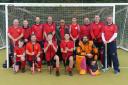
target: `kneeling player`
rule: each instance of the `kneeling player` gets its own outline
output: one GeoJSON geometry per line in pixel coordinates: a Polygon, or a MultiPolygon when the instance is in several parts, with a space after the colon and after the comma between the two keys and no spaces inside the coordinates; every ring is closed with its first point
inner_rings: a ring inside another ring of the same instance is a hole
{"type": "Polygon", "coordinates": [[[66,39],[61,41],[61,45],[60,45],[63,59],[65,68],[67,69],[64,69],[68,71],[70,76],[74,75],[72,74],[73,62],[74,62],[73,59],[73,51],[74,45],[73,41],[70,40],[70,35],[67,33],[65,33],[64,38],[66,39]]]}
{"type": "Polygon", "coordinates": [[[76,66],[80,67],[78,69],[80,70],[80,74],[85,74],[88,69],[89,71],[91,74],[91,75],[96,76],[94,75],[99,75],[99,72],[97,64],[97,56],[98,52],[97,47],[96,49],[92,41],[88,41],[88,38],[86,36],[84,37],[83,38],[79,43],[79,47],[78,45],[77,51],[78,55],[76,59],[76,64],[79,64],[76,66]],[[80,59],[79,61],[79,57],[82,57],[81,61],[80,59]],[[87,67],[86,69],[86,65],[87,63],[87,67]]]}
{"type": "Polygon", "coordinates": [[[37,70],[39,72],[41,72],[41,60],[40,56],[41,50],[40,44],[36,42],[36,37],[33,33],[31,36],[31,41],[26,44],[26,48],[27,60],[32,72],[32,75],[35,71],[35,66],[37,70]]]}
{"type": "Polygon", "coordinates": [[[21,68],[22,72],[25,72],[25,67],[26,63],[25,58],[25,47],[22,45],[24,45],[24,41],[23,40],[19,40],[18,43],[18,47],[17,45],[14,49],[14,72],[16,72],[17,73],[21,68]]]}
{"type": "Polygon", "coordinates": [[[55,67],[56,69],[56,76],[59,76],[60,75],[59,68],[59,58],[56,54],[57,50],[57,45],[56,41],[54,41],[52,40],[53,36],[53,34],[51,32],[47,34],[49,35],[47,37],[48,39],[46,40],[49,40],[44,43],[44,50],[46,58],[46,60],[48,65],[48,69],[50,72],[51,75],[52,66],[51,68],[52,65],[54,69],[55,67]]]}

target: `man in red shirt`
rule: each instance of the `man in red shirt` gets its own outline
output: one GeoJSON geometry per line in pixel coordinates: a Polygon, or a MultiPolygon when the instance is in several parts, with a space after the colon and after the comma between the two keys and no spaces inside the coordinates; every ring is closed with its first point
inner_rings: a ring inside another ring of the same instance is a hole
{"type": "Polygon", "coordinates": [[[19,25],[19,20],[18,19],[14,19],[13,21],[13,25],[9,27],[8,31],[8,35],[10,42],[10,54],[12,54],[13,56],[14,52],[14,47],[18,45],[18,40],[20,40],[23,36],[23,30],[19,25]]]}
{"type": "Polygon", "coordinates": [[[91,40],[90,27],[90,21],[88,17],[85,17],[84,20],[84,26],[83,24],[80,28],[80,34],[79,38],[81,39],[85,36],[87,36],[89,40],[91,40]]]}
{"type": "Polygon", "coordinates": [[[40,22],[40,17],[36,17],[35,19],[35,23],[36,24],[32,25],[31,30],[32,34],[35,34],[37,39],[37,41],[40,45],[42,49],[43,47],[43,27],[41,23],[40,22]]]}
{"type": "Polygon", "coordinates": [[[59,68],[59,58],[56,54],[57,51],[57,47],[58,49],[56,41],[51,40],[53,39],[53,35],[50,31],[50,33],[48,33],[47,38],[48,38],[46,42],[44,44],[44,52],[45,54],[48,67],[48,69],[50,72],[51,74],[51,66],[53,66],[53,68],[56,68],[56,76],[59,76],[60,75],[59,68]]]}
{"type": "Polygon", "coordinates": [[[102,39],[104,43],[104,55],[103,59],[104,57],[103,61],[104,59],[103,65],[105,69],[105,46],[107,46],[107,66],[109,67],[110,66],[111,68],[111,65],[109,65],[111,61],[113,62],[114,70],[115,74],[118,74],[120,71],[119,67],[119,63],[117,55],[117,48],[116,44],[117,32],[118,29],[116,24],[113,24],[112,19],[114,19],[110,16],[108,17],[107,18],[107,25],[105,25],[103,30],[102,33],[102,39]]]}
{"type": "Polygon", "coordinates": [[[77,24],[77,19],[78,18],[74,17],[72,19],[72,24],[70,25],[70,29],[69,33],[70,31],[70,36],[71,38],[74,42],[77,47],[78,43],[79,39],[78,41],[80,31],[80,27],[78,23],[77,24]]]}
{"type": "Polygon", "coordinates": [[[32,63],[33,64],[34,61],[34,65],[36,67],[38,72],[42,71],[41,70],[41,64],[42,64],[40,56],[41,52],[41,47],[39,43],[37,43],[36,39],[37,41],[36,36],[35,34],[32,34],[30,38],[31,38],[31,41],[26,44],[26,48],[27,60],[31,69],[32,73],[34,73],[33,69],[32,65],[33,67],[32,63]]]}
{"type": "Polygon", "coordinates": [[[44,33],[44,37],[46,41],[48,38],[48,33],[50,33],[51,32],[53,36],[54,41],[55,39],[55,35],[56,29],[56,25],[53,21],[53,18],[50,16],[49,15],[47,21],[44,25],[43,23],[44,33]]]}
{"type": "Polygon", "coordinates": [[[101,63],[99,65],[103,64],[103,44],[101,36],[102,30],[104,26],[104,23],[100,21],[100,19],[99,15],[95,15],[95,20],[96,21],[92,22],[91,27],[91,31],[90,29],[92,39],[94,43],[94,44],[98,49],[99,54],[98,52],[99,56],[98,54],[99,58],[98,56],[99,59],[97,59],[101,61],[97,63],[101,63]]]}
{"type": "Polygon", "coordinates": [[[24,45],[24,41],[23,40],[19,40],[18,43],[18,47],[17,45],[14,49],[14,64],[13,69],[14,67],[14,72],[16,72],[17,73],[21,68],[22,72],[25,72],[25,67],[26,63],[25,58],[25,47],[22,45],[24,45]]]}
{"type": "Polygon", "coordinates": [[[22,27],[24,34],[23,38],[24,38],[25,43],[27,43],[29,40],[31,33],[31,29],[28,24],[29,24],[28,21],[29,20],[24,20],[23,23],[23,27],[22,27]]]}
{"type": "Polygon", "coordinates": [[[70,36],[69,33],[65,33],[65,37],[64,35],[65,40],[62,40],[60,45],[63,59],[64,63],[64,67],[65,66],[67,71],[68,71],[70,76],[74,75],[72,74],[73,62],[74,62],[73,59],[73,54],[74,42],[70,40],[70,36]]]}

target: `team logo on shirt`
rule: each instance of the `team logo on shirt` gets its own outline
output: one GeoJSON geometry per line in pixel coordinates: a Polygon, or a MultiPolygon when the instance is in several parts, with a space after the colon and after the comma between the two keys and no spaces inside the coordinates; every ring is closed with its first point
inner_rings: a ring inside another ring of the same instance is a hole
{"type": "Polygon", "coordinates": [[[75,28],[76,29],[78,29],[77,25],[75,28]]]}

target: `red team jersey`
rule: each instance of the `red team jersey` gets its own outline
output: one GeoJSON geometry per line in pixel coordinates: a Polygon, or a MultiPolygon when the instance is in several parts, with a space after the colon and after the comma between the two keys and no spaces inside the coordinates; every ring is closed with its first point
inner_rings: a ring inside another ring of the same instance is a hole
{"type": "Polygon", "coordinates": [[[116,34],[117,32],[118,28],[117,30],[117,25],[113,24],[109,25],[105,25],[103,31],[102,31],[104,34],[106,42],[107,41],[109,41],[115,32],[116,34]]]}
{"type": "MultiPolygon", "coordinates": [[[[14,49],[14,53],[16,53],[16,55],[23,55],[25,52],[25,47],[19,48],[17,45],[14,49]]],[[[16,56],[16,62],[21,61],[21,57],[16,56]]]]}
{"type": "Polygon", "coordinates": [[[31,28],[29,27],[26,28],[22,27],[24,35],[23,38],[25,39],[29,39],[30,36],[32,32],[31,33],[31,28]]]}
{"type": "Polygon", "coordinates": [[[90,24],[86,25],[87,24],[83,25],[80,27],[80,39],[81,39],[85,36],[87,36],[89,40],[91,39],[90,30],[90,24]]]}
{"type": "MultiPolygon", "coordinates": [[[[32,42],[28,42],[26,45],[26,51],[27,49],[29,53],[32,53],[34,51],[35,56],[34,54],[35,58],[40,51],[41,53],[41,48],[39,43],[34,44],[34,48],[33,50],[33,46],[32,42]]],[[[32,56],[27,54],[28,60],[31,61],[32,61],[32,56]]]]}
{"type": "Polygon", "coordinates": [[[99,22],[97,25],[94,21],[91,25],[91,31],[90,29],[92,39],[93,39],[97,38],[98,40],[98,42],[102,42],[102,40],[101,36],[102,30],[104,26],[104,23],[103,22],[99,22]]]}
{"type": "MultiPolygon", "coordinates": [[[[66,48],[66,47],[70,49],[73,48],[74,48],[74,42],[70,40],[71,41],[66,42],[65,40],[62,40],[60,45],[61,49],[62,47],[64,51],[66,48]]],[[[73,52],[74,51],[68,51],[67,53],[63,53],[62,51],[62,56],[65,61],[68,57],[72,56],[73,52]]]]}
{"type": "Polygon", "coordinates": [[[71,34],[73,38],[75,38],[79,37],[80,28],[79,24],[73,25],[72,23],[70,26],[70,34],[71,34]]]}
{"type": "MultiPolygon", "coordinates": [[[[50,59],[52,59],[54,57],[56,53],[53,47],[53,46],[50,45],[48,49],[45,54],[46,56],[46,61],[50,61],[50,59]]],[[[44,50],[47,46],[48,44],[47,40],[44,44],[44,50]]],[[[53,41],[53,45],[57,48],[57,44],[56,41],[53,41]]]]}
{"type": "MultiPolygon", "coordinates": [[[[47,23],[45,23],[44,25],[43,23],[44,32],[47,34],[51,32],[52,33],[56,31],[56,27],[55,23],[52,23],[51,25],[47,23]]],[[[55,38],[55,34],[53,38],[54,40],[55,38]]]]}
{"type": "Polygon", "coordinates": [[[39,25],[35,24],[33,26],[32,24],[31,32],[35,34],[37,38],[37,41],[42,41],[43,39],[43,28],[42,24],[37,24],[39,25]]]}
{"type": "MultiPolygon", "coordinates": [[[[23,32],[23,29],[21,27],[15,28],[13,27],[15,26],[10,26],[8,30],[8,33],[15,39],[19,37],[23,32]]],[[[11,43],[13,44],[12,40],[11,43]]],[[[16,45],[18,42],[17,40],[16,45]]]]}

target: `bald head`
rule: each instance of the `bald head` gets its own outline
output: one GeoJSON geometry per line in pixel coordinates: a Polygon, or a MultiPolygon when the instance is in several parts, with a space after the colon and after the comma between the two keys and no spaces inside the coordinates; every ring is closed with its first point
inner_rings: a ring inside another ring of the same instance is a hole
{"type": "Polygon", "coordinates": [[[35,21],[37,25],[38,24],[40,23],[40,17],[35,17],[35,21]]]}
{"type": "Polygon", "coordinates": [[[18,19],[14,19],[13,21],[13,25],[17,27],[18,25],[19,27],[19,20],[18,19]]]}

